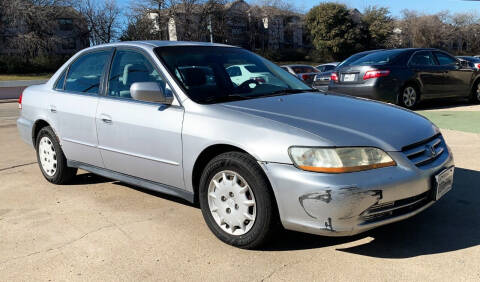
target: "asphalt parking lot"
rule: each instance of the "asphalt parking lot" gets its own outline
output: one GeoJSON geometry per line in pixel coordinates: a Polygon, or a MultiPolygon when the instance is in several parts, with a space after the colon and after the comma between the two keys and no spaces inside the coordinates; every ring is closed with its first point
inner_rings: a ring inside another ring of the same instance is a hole
{"type": "Polygon", "coordinates": [[[456,168],[453,190],[428,210],[408,220],[380,228],[354,237],[342,238],[329,238],[292,232],[280,232],[266,249],[254,251],[236,249],[220,242],[208,229],[198,208],[180,200],[158,193],[154,193],[81,171],[72,184],[64,186],[55,186],[44,180],[37,165],[34,150],[22,142],[17,134],[15,122],[18,112],[16,103],[0,103],[0,281],[25,280],[55,281],[60,280],[185,280],[254,281],[367,280],[420,280],[424,281],[461,280],[480,281],[480,107],[456,102],[452,105],[443,103],[423,106],[420,112],[438,123],[455,156],[456,168]]]}

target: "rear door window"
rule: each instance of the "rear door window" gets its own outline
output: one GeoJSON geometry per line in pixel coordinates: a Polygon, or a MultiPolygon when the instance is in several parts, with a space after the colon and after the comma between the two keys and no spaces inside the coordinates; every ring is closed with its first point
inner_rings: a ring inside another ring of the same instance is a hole
{"type": "Polygon", "coordinates": [[[66,80],[65,87],[65,91],[72,92],[81,93],[98,94],[99,92],[101,79],[104,72],[105,66],[109,60],[111,53],[110,51],[98,51],[100,52],[88,53],[78,58],[70,67],[66,80]]]}
{"type": "Polygon", "coordinates": [[[431,52],[429,51],[421,51],[415,53],[410,60],[410,65],[417,66],[431,66],[436,65],[436,63],[431,52]]]}

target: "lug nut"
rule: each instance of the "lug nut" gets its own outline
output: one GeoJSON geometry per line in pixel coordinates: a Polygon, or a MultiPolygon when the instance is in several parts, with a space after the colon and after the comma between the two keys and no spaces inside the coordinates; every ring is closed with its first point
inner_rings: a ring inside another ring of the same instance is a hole
{"type": "Polygon", "coordinates": [[[230,192],[229,195],[230,197],[234,197],[234,193],[232,192],[230,192]]]}
{"type": "Polygon", "coordinates": [[[238,211],[239,207],[238,204],[235,204],[235,209],[237,209],[238,211]]]}
{"type": "Polygon", "coordinates": [[[231,213],[231,209],[229,208],[227,208],[226,211],[229,215],[231,213]]]}
{"type": "Polygon", "coordinates": [[[224,196],[222,196],[221,199],[222,201],[226,201],[226,197],[224,196]]]}

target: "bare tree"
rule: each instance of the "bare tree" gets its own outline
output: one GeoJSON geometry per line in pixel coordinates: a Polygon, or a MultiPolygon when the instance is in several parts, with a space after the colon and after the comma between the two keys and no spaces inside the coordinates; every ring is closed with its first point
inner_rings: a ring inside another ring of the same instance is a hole
{"type": "Polygon", "coordinates": [[[121,12],[115,0],[106,0],[102,1],[88,0],[82,0],[77,5],[78,9],[87,20],[88,27],[90,34],[90,41],[92,45],[107,43],[111,42],[116,39],[120,34],[120,19],[121,12]]]}
{"type": "Polygon", "coordinates": [[[11,38],[8,43],[9,47],[17,53],[22,54],[25,60],[35,57],[42,54],[47,54],[54,50],[61,40],[56,34],[57,26],[57,19],[67,13],[71,14],[73,12],[68,10],[69,1],[65,0],[2,0],[0,6],[0,32],[10,33],[11,38]]]}

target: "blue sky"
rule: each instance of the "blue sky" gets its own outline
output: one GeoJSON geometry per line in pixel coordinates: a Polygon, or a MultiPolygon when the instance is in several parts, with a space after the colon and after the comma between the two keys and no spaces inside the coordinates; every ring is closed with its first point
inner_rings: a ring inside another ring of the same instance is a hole
{"type": "MultiPolygon", "coordinates": [[[[447,10],[454,13],[463,12],[480,12],[480,1],[445,0],[338,0],[334,2],[344,3],[350,7],[359,9],[361,11],[366,7],[373,5],[389,7],[392,15],[398,17],[403,9],[408,9],[429,14],[447,10]]],[[[304,12],[308,11],[312,7],[320,3],[330,1],[322,0],[285,0],[291,2],[299,9],[304,12]]],[[[135,0],[118,0],[122,6],[126,7],[130,1],[137,1],[135,0]]],[[[248,2],[255,3],[255,0],[245,0],[248,2]]]]}

